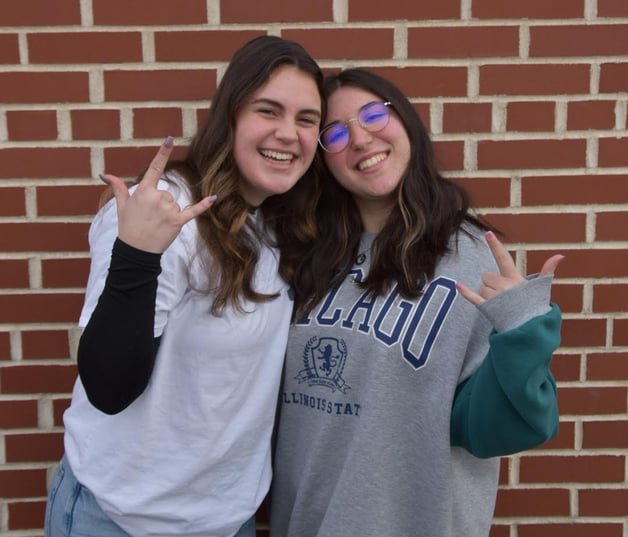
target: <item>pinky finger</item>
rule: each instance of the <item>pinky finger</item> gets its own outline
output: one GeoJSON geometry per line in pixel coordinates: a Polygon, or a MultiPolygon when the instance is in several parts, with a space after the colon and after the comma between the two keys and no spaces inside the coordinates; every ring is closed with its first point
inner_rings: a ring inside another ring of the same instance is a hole
{"type": "Polygon", "coordinates": [[[182,210],[180,214],[182,215],[183,219],[182,225],[198,216],[207,210],[213,203],[217,198],[216,194],[205,198],[193,205],[189,206],[182,210]]]}
{"type": "Polygon", "coordinates": [[[456,287],[460,294],[467,300],[471,303],[475,305],[480,305],[486,300],[476,293],[460,282],[456,282],[456,287]]]}

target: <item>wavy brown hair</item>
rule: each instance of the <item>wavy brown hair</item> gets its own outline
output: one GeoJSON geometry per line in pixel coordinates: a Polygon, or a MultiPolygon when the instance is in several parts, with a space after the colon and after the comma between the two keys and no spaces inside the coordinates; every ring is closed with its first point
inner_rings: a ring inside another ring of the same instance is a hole
{"type": "MultiPolygon", "coordinates": [[[[195,135],[183,160],[170,163],[167,168],[176,170],[187,182],[194,203],[214,193],[218,198],[209,209],[195,219],[200,235],[210,254],[211,266],[207,268],[214,299],[211,307],[213,314],[219,314],[226,306],[232,306],[243,312],[244,301],[260,302],[273,299],[277,294],[263,294],[254,289],[253,280],[259,256],[259,243],[266,238],[251,225],[248,216],[251,209],[240,194],[239,187],[242,177],[233,156],[235,124],[238,113],[254,92],[267,82],[272,73],[281,66],[291,65],[310,76],[318,88],[324,113],[323,76],[317,64],[300,44],[274,36],[261,36],[247,43],[234,54],[212,100],[206,122],[195,135]]],[[[314,206],[319,194],[318,179],[323,166],[318,153],[313,163],[305,174],[289,192],[266,199],[260,209],[267,225],[273,230],[282,252],[280,274],[289,282],[297,262],[290,245],[313,240],[316,233],[314,206]]]]}
{"type": "MultiPolygon", "coordinates": [[[[461,186],[441,175],[437,168],[430,136],[413,106],[398,88],[386,79],[364,69],[349,69],[327,76],[325,80],[325,94],[327,99],[339,88],[348,86],[363,89],[392,104],[392,111],[400,120],[408,136],[411,149],[409,164],[397,190],[397,203],[373,243],[369,273],[360,285],[377,297],[397,283],[401,296],[415,298],[421,293],[419,282],[433,277],[438,262],[448,250],[450,239],[466,221],[484,230],[493,229],[470,212],[470,196],[461,186]]],[[[297,318],[307,314],[331,289],[343,281],[353,266],[363,229],[359,211],[350,192],[343,188],[326,168],[322,181],[322,190],[316,213],[320,237],[302,250],[302,261],[297,269],[294,282],[297,318]]]]}

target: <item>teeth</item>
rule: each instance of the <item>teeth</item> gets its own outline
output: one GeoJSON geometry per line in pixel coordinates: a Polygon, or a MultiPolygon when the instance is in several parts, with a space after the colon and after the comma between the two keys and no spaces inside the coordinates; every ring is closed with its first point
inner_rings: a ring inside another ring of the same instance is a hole
{"type": "Polygon", "coordinates": [[[380,162],[386,159],[386,153],[381,153],[362,161],[358,165],[359,170],[364,170],[374,166],[380,162]]]}
{"type": "Polygon", "coordinates": [[[271,159],[279,161],[289,161],[293,159],[293,155],[290,153],[282,153],[274,151],[268,150],[260,150],[260,153],[264,156],[271,159]]]}

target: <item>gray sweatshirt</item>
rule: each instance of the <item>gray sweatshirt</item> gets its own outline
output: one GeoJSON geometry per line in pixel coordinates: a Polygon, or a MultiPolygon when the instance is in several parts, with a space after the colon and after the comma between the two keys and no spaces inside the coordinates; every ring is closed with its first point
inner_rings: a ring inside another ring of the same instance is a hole
{"type": "Polygon", "coordinates": [[[456,280],[478,290],[483,271],[498,271],[482,233],[472,228],[474,239],[460,232],[420,297],[410,301],[399,296],[395,288],[374,300],[355,284],[367,274],[372,235],[364,234],[354,268],[347,279],[291,330],[280,399],[271,502],[271,537],[487,537],[491,524],[498,481],[499,461],[497,456],[537,445],[557,434],[556,386],[549,370],[551,356],[559,341],[560,313],[549,302],[551,277],[534,278],[476,307],[464,299],[455,289],[456,280]]]}

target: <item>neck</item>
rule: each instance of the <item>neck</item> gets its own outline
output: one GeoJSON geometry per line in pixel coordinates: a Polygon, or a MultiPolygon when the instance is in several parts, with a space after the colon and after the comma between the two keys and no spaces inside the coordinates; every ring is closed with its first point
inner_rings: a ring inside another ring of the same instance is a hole
{"type": "Polygon", "coordinates": [[[364,232],[379,233],[384,226],[395,202],[387,202],[385,203],[381,200],[355,200],[359,210],[364,232]]]}

